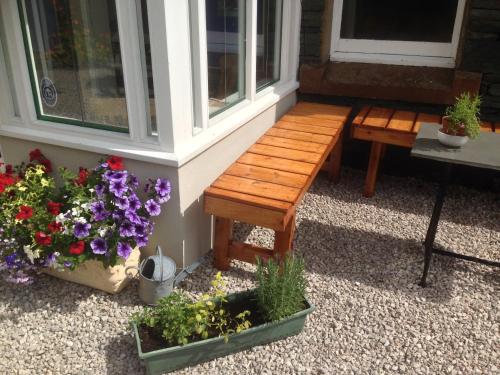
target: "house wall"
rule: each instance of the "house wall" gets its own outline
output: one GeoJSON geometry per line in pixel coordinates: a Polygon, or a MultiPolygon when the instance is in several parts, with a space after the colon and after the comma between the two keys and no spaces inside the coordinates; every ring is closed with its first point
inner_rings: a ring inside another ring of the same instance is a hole
{"type": "Polygon", "coordinates": [[[460,69],[478,72],[482,72],[483,76],[481,88],[481,93],[483,100],[483,114],[496,120],[500,120],[500,0],[472,0],[470,4],[469,15],[466,25],[464,38],[462,59],[460,69]]]}
{"type": "MultiPolygon", "coordinates": [[[[150,245],[144,249],[143,254],[151,254],[157,244],[161,245],[165,252],[174,259],[179,267],[187,266],[211,249],[211,218],[203,212],[203,190],[270,127],[285,112],[295,103],[296,97],[294,92],[252,119],[247,123],[185,164],[178,168],[129,159],[125,160],[126,168],[143,180],[152,177],[168,177],[172,184],[172,195],[170,201],[164,205],[162,214],[155,219],[155,233],[150,239],[150,245]]],[[[30,149],[39,148],[51,160],[55,168],[63,166],[76,171],[79,166],[93,168],[102,156],[96,153],[8,137],[0,136],[0,147],[4,161],[8,163],[17,164],[26,160],[30,149]]]]}

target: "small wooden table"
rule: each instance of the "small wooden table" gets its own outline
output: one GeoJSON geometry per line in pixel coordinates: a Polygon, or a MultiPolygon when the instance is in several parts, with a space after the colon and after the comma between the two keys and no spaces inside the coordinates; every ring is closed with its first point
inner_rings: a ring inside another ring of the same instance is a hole
{"type": "Polygon", "coordinates": [[[435,237],[446,192],[450,179],[454,165],[466,165],[479,168],[491,169],[500,171],[500,134],[496,134],[492,132],[483,132],[477,139],[469,141],[466,145],[459,149],[448,148],[440,144],[437,139],[437,129],[435,125],[427,124],[422,124],[416,138],[411,151],[411,156],[434,160],[443,164],[444,170],[443,177],[438,189],[435,203],[425,240],[425,256],[424,269],[420,285],[426,287],[426,280],[430,265],[432,254],[438,254],[462,259],[492,266],[500,267],[500,262],[478,258],[436,248],[434,244],[435,237]]]}

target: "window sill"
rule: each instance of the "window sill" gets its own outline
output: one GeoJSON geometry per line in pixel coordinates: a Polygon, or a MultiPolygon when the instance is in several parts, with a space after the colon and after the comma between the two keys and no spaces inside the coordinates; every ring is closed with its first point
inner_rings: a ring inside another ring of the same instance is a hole
{"type": "Polygon", "coordinates": [[[36,121],[33,127],[28,127],[20,122],[14,121],[10,124],[0,125],[0,135],[15,138],[101,154],[115,154],[126,158],[168,166],[179,167],[191,160],[266,110],[297,89],[300,85],[295,80],[275,87],[252,103],[242,103],[241,108],[239,105],[234,107],[235,111],[222,118],[211,127],[194,135],[192,139],[185,144],[180,146],[174,153],[162,151],[159,145],[152,143],[134,143],[124,134],[111,134],[104,140],[101,134],[92,129],[79,129],[78,134],[71,129],[67,129],[58,124],[46,124],[36,121]]]}

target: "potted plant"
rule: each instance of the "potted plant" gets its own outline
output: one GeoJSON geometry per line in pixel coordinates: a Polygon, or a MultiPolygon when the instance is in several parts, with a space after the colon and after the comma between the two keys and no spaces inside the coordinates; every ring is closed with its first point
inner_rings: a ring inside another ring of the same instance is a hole
{"type": "Polygon", "coordinates": [[[139,248],[147,245],[149,236],[153,231],[152,217],[157,216],[161,213],[161,205],[170,199],[171,186],[169,180],[163,179],[152,180],[145,186],[146,199],[142,201],[138,194],[139,181],[133,174],[124,169],[123,160],[116,156],[111,156],[90,171],[81,167],[77,175],[61,167],[60,172],[63,182],[59,199],[61,203],[60,211],[54,220],[59,229],[53,235],[56,251],[56,261],[45,272],[53,276],[99,289],[111,293],[117,293],[123,289],[129,281],[125,272],[126,266],[137,266],[140,256],[139,248]]]}
{"type": "Polygon", "coordinates": [[[212,283],[213,291],[197,301],[193,301],[180,292],[174,292],[169,296],[162,299],[157,307],[148,307],[133,316],[131,321],[137,344],[139,358],[144,361],[149,374],[158,374],[189,366],[297,334],[304,328],[306,316],[315,309],[304,297],[306,282],[304,276],[304,264],[301,258],[289,256],[280,265],[271,259],[265,264],[258,262],[256,289],[226,295],[222,290],[224,285],[220,271],[212,283]]]}
{"type": "Polygon", "coordinates": [[[444,145],[451,147],[460,147],[466,144],[468,140],[476,138],[480,133],[480,124],[479,113],[481,101],[480,96],[472,96],[468,93],[464,93],[459,96],[454,104],[446,109],[446,116],[443,117],[442,122],[442,128],[438,130],[438,141],[444,145]]]}

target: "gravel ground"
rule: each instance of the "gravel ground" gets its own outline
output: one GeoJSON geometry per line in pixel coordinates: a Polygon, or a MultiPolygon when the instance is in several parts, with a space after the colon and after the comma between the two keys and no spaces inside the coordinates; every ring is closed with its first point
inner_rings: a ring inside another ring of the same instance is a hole
{"type": "MultiPolygon", "coordinates": [[[[345,169],[341,184],[334,187],[322,175],[318,178],[298,212],[298,225],[295,249],[306,258],[309,297],[317,309],[308,319],[304,332],[297,336],[179,371],[178,374],[287,374],[382,373],[487,374],[500,373],[499,294],[500,279],[498,270],[450,258],[434,257],[427,289],[416,286],[421,274],[423,259],[421,242],[425,234],[434,198],[434,185],[415,180],[381,176],[375,197],[368,199],[361,197],[364,173],[345,169]]],[[[134,284],[118,296],[111,296],[80,286],[43,276],[37,284],[24,289],[0,283],[0,374],[143,374],[144,370],[137,359],[136,349],[127,325],[128,315],[140,308],[134,284]]],[[[500,202],[491,195],[454,186],[445,205],[437,239],[442,246],[498,260],[500,247],[500,202]]],[[[235,262],[234,267],[224,275],[232,289],[244,289],[253,286],[253,266],[235,262]]],[[[216,272],[207,261],[181,286],[193,294],[202,293],[216,272]]],[[[270,231],[239,225],[237,235],[257,244],[270,245],[272,238],[270,231]]]]}

